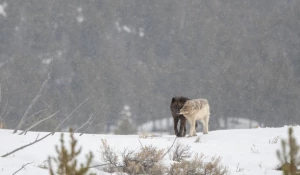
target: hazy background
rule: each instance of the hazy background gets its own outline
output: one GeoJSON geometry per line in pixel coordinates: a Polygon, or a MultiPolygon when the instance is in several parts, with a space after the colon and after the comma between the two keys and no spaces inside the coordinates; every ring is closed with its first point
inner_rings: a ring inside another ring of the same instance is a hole
{"type": "MultiPolygon", "coordinates": [[[[63,125],[62,129],[71,126],[75,128],[83,124],[91,115],[95,117],[89,128],[85,128],[85,132],[104,133],[136,133],[136,127],[150,121],[171,118],[169,107],[172,97],[182,95],[191,98],[207,98],[211,106],[210,129],[231,128],[226,121],[231,118],[250,119],[249,127],[262,126],[280,126],[300,123],[300,0],[126,0],[0,0],[0,82],[1,86],[0,121],[4,123],[6,128],[15,128],[39,91],[44,81],[49,77],[38,100],[30,110],[28,116],[38,113],[27,120],[24,129],[34,122],[46,117],[59,110],[56,116],[32,129],[48,131],[53,129],[80,104],[84,102],[63,125]],[[125,127],[119,125],[127,119],[125,127]],[[252,125],[251,121],[259,123],[252,125]]],[[[164,130],[172,132],[172,123],[168,123],[169,128],[164,130]]],[[[157,131],[159,126],[153,125],[152,130],[157,131]]]]}

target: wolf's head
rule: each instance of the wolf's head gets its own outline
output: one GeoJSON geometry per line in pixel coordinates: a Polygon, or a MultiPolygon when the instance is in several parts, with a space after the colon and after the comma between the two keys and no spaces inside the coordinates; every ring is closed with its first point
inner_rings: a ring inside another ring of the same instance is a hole
{"type": "Polygon", "coordinates": [[[190,100],[186,97],[173,97],[171,103],[170,108],[173,115],[179,115],[180,110],[184,105],[187,100],[190,100]]]}
{"type": "Polygon", "coordinates": [[[206,107],[207,108],[209,109],[209,107],[207,99],[194,99],[190,100],[186,101],[186,102],[180,111],[180,114],[184,115],[193,114],[196,112],[201,110],[206,107]]]}
{"type": "Polygon", "coordinates": [[[190,100],[186,101],[186,102],[182,108],[181,108],[179,113],[183,115],[186,115],[192,113],[195,108],[195,102],[191,100],[190,100]]]}

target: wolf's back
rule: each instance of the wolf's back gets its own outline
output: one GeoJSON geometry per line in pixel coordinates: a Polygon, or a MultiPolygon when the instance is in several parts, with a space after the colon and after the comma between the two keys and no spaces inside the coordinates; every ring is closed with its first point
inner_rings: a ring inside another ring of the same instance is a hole
{"type": "Polygon", "coordinates": [[[204,108],[208,107],[209,109],[209,104],[207,99],[194,99],[192,100],[191,100],[194,105],[194,109],[197,110],[202,110],[204,108]]]}

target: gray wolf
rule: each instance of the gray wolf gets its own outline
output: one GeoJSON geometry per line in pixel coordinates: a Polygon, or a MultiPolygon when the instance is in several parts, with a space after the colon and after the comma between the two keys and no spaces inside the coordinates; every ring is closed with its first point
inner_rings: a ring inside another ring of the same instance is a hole
{"type": "Polygon", "coordinates": [[[190,125],[190,131],[189,136],[196,136],[196,130],[195,125],[197,120],[200,120],[203,125],[203,132],[204,134],[208,134],[208,126],[210,114],[210,107],[207,99],[194,99],[190,100],[187,100],[181,109],[179,114],[184,116],[188,121],[190,125]]]}

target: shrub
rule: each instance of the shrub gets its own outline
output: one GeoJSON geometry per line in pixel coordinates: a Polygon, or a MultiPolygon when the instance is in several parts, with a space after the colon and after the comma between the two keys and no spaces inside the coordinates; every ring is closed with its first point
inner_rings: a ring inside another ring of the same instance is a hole
{"type": "Polygon", "coordinates": [[[198,175],[224,175],[229,174],[227,168],[220,164],[222,158],[218,157],[213,157],[207,162],[204,161],[205,158],[203,154],[200,155],[196,154],[190,161],[186,160],[191,157],[191,153],[189,151],[190,147],[177,144],[173,150],[173,159],[178,162],[174,163],[168,168],[162,164],[162,160],[165,154],[163,149],[158,149],[152,146],[142,146],[140,150],[136,151],[130,150],[125,149],[121,154],[121,159],[119,164],[118,161],[118,157],[111,147],[107,143],[105,140],[102,140],[101,155],[103,161],[109,164],[104,170],[111,173],[115,172],[124,173],[131,175],[143,174],[154,175],[162,174],[169,175],[185,175],[189,174],[198,175]]]}
{"type": "Polygon", "coordinates": [[[299,151],[299,146],[296,141],[296,140],[293,136],[293,129],[290,127],[288,131],[288,141],[282,140],[281,143],[282,148],[281,153],[278,149],[277,152],[277,156],[280,161],[282,165],[279,169],[280,171],[281,169],[284,173],[284,175],[300,175],[300,173],[298,169],[297,168],[300,164],[300,156],[298,155],[299,151]],[[287,145],[288,143],[289,149],[289,153],[287,153],[287,148],[286,150],[287,145]]]}
{"type": "MultiPolygon", "coordinates": [[[[86,156],[87,160],[85,164],[81,164],[79,169],[78,166],[77,161],[76,159],[80,153],[81,152],[81,148],[80,147],[77,151],[76,149],[77,141],[74,137],[72,133],[72,131],[70,131],[70,139],[71,137],[70,146],[70,153],[68,150],[65,146],[64,144],[64,140],[63,133],[61,135],[61,140],[60,138],[61,145],[60,147],[56,146],[57,157],[49,157],[48,159],[48,163],[50,174],[51,175],[56,175],[54,174],[63,175],[84,175],[88,174],[88,171],[93,158],[93,156],[91,152],[86,156]],[[52,166],[52,159],[57,166],[57,170],[54,170],[52,166]]],[[[94,175],[91,172],[90,175],[94,175]]]]}
{"type": "Polygon", "coordinates": [[[109,173],[116,172],[122,172],[127,173],[131,175],[138,174],[152,174],[154,175],[159,174],[163,174],[164,172],[165,167],[161,164],[161,160],[163,159],[163,149],[160,150],[155,147],[151,146],[147,146],[143,147],[139,150],[137,152],[130,150],[125,149],[122,154],[121,157],[122,158],[120,163],[118,163],[118,157],[111,147],[107,144],[106,140],[102,140],[101,155],[102,161],[109,164],[109,165],[104,168],[104,171],[111,172],[109,173]]]}
{"type": "Polygon", "coordinates": [[[102,161],[109,164],[104,169],[104,171],[112,173],[113,172],[118,171],[118,157],[111,147],[108,145],[106,140],[102,139],[101,138],[102,147],[100,147],[100,152],[102,161]]]}
{"type": "Polygon", "coordinates": [[[200,137],[198,136],[196,140],[195,139],[194,143],[201,143],[202,142],[200,137]]]}
{"type": "Polygon", "coordinates": [[[204,161],[205,157],[203,154],[198,155],[197,153],[193,158],[193,159],[189,161],[185,160],[178,163],[173,163],[167,173],[171,175],[185,175],[189,174],[196,175],[224,175],[229,174],[227,167],[225,167],[220,163],[221,159],[220,157],[213,157],[207,162],[204,161]]]}
{"type": "Polygon", "coordinates": [[[148,139],[146,138],[151,138],[152,139],[155,135],[154,134],[150,134],[145,132],[143,132],[139,134],[139,138],[148,139]]]}
{"type": "Polygon", "coordinates": [[[170,153],[171,160],[179,162],[183,161],[191,157],[190,147],[191,148],[189,145],[184,146],[178,143],[177,143],[170,153]]]}
{"type": "Polygon", "coordinates": [[[154,175],[159,174],[163,174],[165,168],[161,163],[161,161],[163,157],[163,149],[160,150],[154,147],[150,146],[146,146],[142,148],[141,149],[141,150],[135,153],[134,151],[129,151],[125,150],[122,155],[123,162],[122,171],[131,174],[152,174],[154,175]]]}

